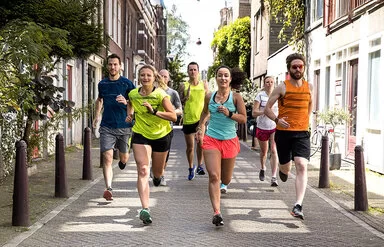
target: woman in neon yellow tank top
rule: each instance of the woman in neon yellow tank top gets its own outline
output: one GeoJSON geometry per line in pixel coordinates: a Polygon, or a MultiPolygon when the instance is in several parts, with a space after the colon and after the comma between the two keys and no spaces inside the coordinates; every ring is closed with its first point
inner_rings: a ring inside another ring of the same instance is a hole
{"type": "Polygon", "coordinates": [[[149,185],[148,181],[149,175],[149,164],[152,156],[152,162],[153,180],[154,186],[159,186],[164,167],[167,154],[171,141],[171,128],[169,121],[176,121],[176,114],[172,105],[169,97],[163,89],[166,85],[162,78],[154,67],[150,65],[145,65],[139,69],[139,82],[142,86],[133,90],[132,89],[128,95],[129,98],[127,123],[133,121],[133,111],[135,114],[135,123],[132,129],[132,138],[131,142],[138,173],[137,186],[142,207],[140,214],[140,219],[144,224],[148,224],[152,223],[152,219],[150,215],[149,206],[149,185]]]}

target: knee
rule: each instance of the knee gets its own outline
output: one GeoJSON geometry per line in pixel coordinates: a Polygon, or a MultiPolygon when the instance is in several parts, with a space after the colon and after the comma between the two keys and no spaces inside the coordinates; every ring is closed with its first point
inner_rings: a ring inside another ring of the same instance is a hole
{"type": "Polygon", "coordinates": [[[138,177],[144,177],[149,176],[149,170],[147,166],[138,166],[137,170],[138,172],[138,177]]]}
{"type": "Polygon", "coordinates": [[[209,173],[209,179],[210,183],[216,183],[220,182],[220,178],[219,174],[213,173],[209,173]]]}

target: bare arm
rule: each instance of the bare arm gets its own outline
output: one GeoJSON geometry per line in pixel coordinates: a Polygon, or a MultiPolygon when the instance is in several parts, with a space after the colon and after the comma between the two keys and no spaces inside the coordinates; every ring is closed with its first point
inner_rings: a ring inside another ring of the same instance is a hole
{"type": "Polygon", "coordinates": [[[311,95],[310,101],[308,107],[308,113],[309,119],[311,119],[311,115],[313,106],[313,85],[309,83],[310,91],[310,97],[311,95]]]}
{"type": "MultiPolygon", "coordinates": [[[[242,97],[239,93],[235,93],[233,94],[234,98],[234,102],[237,110],[237,113],[233,113],[231,117],[232,120],[234,120],[239,123],[242,124],[246,123],[247,119],[245,104],[242,97]]],[[[228,115],[229,117],[229,112],[228,115]]]]}
{"type": "Polygon", "coordinates": [[[178,91],[182,105],[186,105],[185,104],[188,99],[185,95],[184,93],[185,89],[185,87],[184,83],[182,84],[180,84],[179,87],[178,91]]]}
{"type": "Polygon", "coordinates": [[[265,115],[272,120],[275,121],[276,125],[279,125],[283,127],[283,128],[287,128],[289,127],[289,123],[287,122],[285,118],[277,118],[279,117],[275,115],[272,110],[272,107],[281,96],[282,98],[285,94],[285,84],[280,84],[279,86],[275,88],[269,97],[269,99],[265,107],[264,112],[265,115]]]}
{"type": "Polygon", "coordinates": [[[207,120],[209,119],[210,115],[208,107],[209,102],[211,97],[211,93],[207,93],[204,100],[204,107],[200,117],[199,124],[196,130],[196,136],[197,142],[201,145],[203,144],[203,140],[205,132],[206,124],[207,120]]]}
{"type": "Polygon", "coordinates": [[[95,102],[95,113],[93,121],[93,128],[96,128],[98,121],[100,121],[100,117],[101,111],[103,104],[103,99],[99,97],[98,97],[95,102]]]}
{"type": "Polygon", "coordinates": [[[259,108],[260,110],[260,102],[256,100],[255,99],[253,106],[252,113],[252,117],[255,117],[253,118],[260,116],[264,114],[264,111],[260,111],[259,108]]]}

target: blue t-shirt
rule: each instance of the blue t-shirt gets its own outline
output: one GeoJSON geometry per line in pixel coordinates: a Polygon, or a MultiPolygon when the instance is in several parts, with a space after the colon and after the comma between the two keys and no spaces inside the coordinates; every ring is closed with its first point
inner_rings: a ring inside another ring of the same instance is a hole
{"type": "MultiPolygon", "coordinates": [[[[218,112],[218,108],[221,104],[215,102],[214,100],[217,92],[213,92],[209,102],[208,108],[210,113],[210,118],[206,135],[219,140],[227,140],[235,138],[237,136],[236,129],[236,121],[232,120],[222,113],[218,112]]],[[[228,110],[232,112],[236,112],[236,107],[233,101],[233,95],[232,91],[231,91],[227,100],[223,104],[228,110]]]]}
{"type": "Polygon", "coordinates": [[[100,126],[103,126],[114,129],[117,128],[125,128],[132,127],[132,124],[125,122],[127,115],[127,106],[123,104],[116,101],[116,97],[119,95],[123,95],[127,100],[129,91],[135,88],[134,84],[128,79],[122,76],[120,76],[118,80],[114,81],[110,80],[108,77],[100,81],[98,85],[99,98],[103,98],[103,105],[104,109],[100,126]]]}

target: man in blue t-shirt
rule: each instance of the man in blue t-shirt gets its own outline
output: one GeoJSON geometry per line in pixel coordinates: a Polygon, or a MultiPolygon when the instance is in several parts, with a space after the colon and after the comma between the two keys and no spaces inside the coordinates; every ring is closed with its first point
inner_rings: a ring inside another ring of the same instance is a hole
{"type": "Polygon", "coordinates": [[[112,184],[113,172],[112,168],[113,156],[113,151],[114,147],[117,147],[119,151],[120,160],[118,164],[120,169],[124,169],[129,158],[129,142],[132,124],[125,122],[127,115],[127,98],[130,91],[135,88],[134,84],[126,78],[120,75],[121,64],[121,60],[119,56],[114,53],[107,57],[107,68],[110,76],[100,81],[98,85],[98,97],[95,104],[95,117],[93,122],[93,126],[95,129],[100,117],[102,108],[104,108],[100,125],[100,146],[102,157],[103,173],[106,187],[103,196],[108,201],[113,200],[112,193],[112,184]]]}

